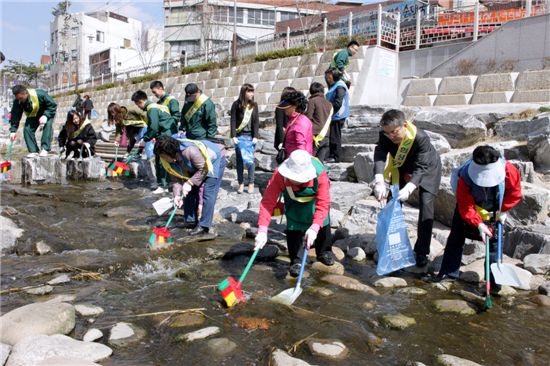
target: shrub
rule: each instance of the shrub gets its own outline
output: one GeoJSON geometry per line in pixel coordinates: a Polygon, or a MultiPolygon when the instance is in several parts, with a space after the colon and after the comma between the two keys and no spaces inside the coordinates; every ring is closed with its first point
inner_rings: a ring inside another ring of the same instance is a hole
{"type": "Polygon", "coordinates": [[[306,52],[302,46],[298,48],[291,48],[289,49],[272,51],[256,55],[254,59],[257,62],[268,61],[266,60],[276,59],[294,56],[298,56],[302,55],[306,52]]]}
{"type": "Polygon", "coordinates": [[[156,73],[154,74],[149,74],[137,77],[134,77],[129,79],[131,84],[138,84],[147,81],[152,81],[160,78],[160,74],[156,73]]]}
{"type": "Polygon", "coordinates": [[[539,108],[539,112],[542,113],[546,112],[550,112],[550,106],[542,106],[539,108]]]}
{"type": "Polygon", "coordinates": [[[96,87],[95,88],[96,91],[104,90],[109,89],[115,87],[115,84],[111,82],[109,82],[96,87]]]}
{"type": "Polygon", "coordinates": [[[226,60],[218,62],[209,62],[202,64],[186,66],[181,69],[181,74],[184,75],[188,74],[195,73],[217,69],[225,68],[229,65],[230,61],[229,59],[226,60]]]}

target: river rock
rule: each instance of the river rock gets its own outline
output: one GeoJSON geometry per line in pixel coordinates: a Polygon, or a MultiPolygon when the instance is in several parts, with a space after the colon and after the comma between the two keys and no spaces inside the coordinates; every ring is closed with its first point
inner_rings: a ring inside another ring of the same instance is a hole
{"type": "Polygon", "coordinates": [[[524,182],[521,186],[522,190],[522,198],[518,204],[510,212],[509,219],[512,226],[538,224],[543,224],[548,216],[550,204],[550,191],[544,187],[529,183],[524,182]]]}
{"type": "Polygon", "coordinates": [[[536,171],[535,171],[533,163],[529,161],[509,160],[508,161],[515,166],[518,170],[520,174],[522,182],[533,183],[537,182],[536,181],[536,171]]]}
{"type": "Polygon", "coordinates": [[[453,148],[458,148],[470,146],[484,139],[487,133],[487,129],[484,123],[475,117],[464,112],[456,111],[429,111],[421,111],[414,117],[414,124],[419,128],[440,134],[444,136],[453,148]]]}
{"type": "Polygon", "coordinates": [[[550,296],[538,294],[533,296],[528,300],[540,306],[544,306],[546,307],[550,306],[550,296]]]}
{"type": "Polygon", "coordinates": [[[549,295],[550,293],[550,281],[544,281],[538,288],[539,295],[540,294],[545,295],[549,295]]]}
{"type": "Polygon", "coordinates": [[[71,280],[68,274],[62,274],[58,276],[47,282],[48,285],[56,285],[70,282],[71,280]]]}
{"type": "Polygon", "coordinates": [[[1,342],[14,345],[26,336],[61,334],[67,334],[72,331],[75,326],[75,310],[72,305],[64,303],[33,303],[15,309],[3,315],[0,319],[0,326],[1,342]]]}
{"type": "Polygon", "coordinates": [[[208,348],[217,356],[223,356],[228,354],[232,352],[238,346],[233,342],[226,338],[215,338],[208,341],[207,344],[208,348]]]}
{"type": "Polygon", "coordinates": [[[50,155],[46,157],[27,157],[23,158],[21,163],[22,171],[22,184],[26,185],[33,184],[66,184],[67,169],[65,164],[63,164],[59,156],[55,155],[50,155]]]}
{"type": "Polygon", "coordinates": [[[339,340],[329,340],[315,339],[311,339],[306,342],[311,353],[315,356],[326,358],[332,360],[340,360],[346,357],[349,352],[348,348],[339,340]]]}
{"type": "Polygon", "coordinates": [[[521,259],[532,253],[539,253],[550,254],[550,227],[545,225],[530,225],[528,226],[517,226],[512,228],[507,233],[507,237],[503,244],[504,244],[503,251],[512,257],[521,259]]]}
{"type": "Polygon", "coordinates": [[[451,150],[451,146],[447,140],[444,136],[438,133],[433,132],[429,130],[425,130],[426,133],[430,139],[431,144],[432,144],[435,149],[440,155],[448,152],[451,150]]]}
{"type": "Polygon", "coordinates": [[[498,295],[502,297],[512,297],[517,295],[517,291],[512,287],[511,286],[503,285],[500,290],[499,289],[498,295]]]}
{"type": "Polygon", "coordinates": [[[183,314],[179,314],[173,317],[170,322],[169,327],[174,328],[186,327],[195,326],[199,326],[203,324],[206,320],[203,314],[197,313],[185,313],[183,314]]]}
{"type": "Polygon", "coordinates": [[[332,248],[332,252],[336,258],[336,260],[341,261],[345,258],[345,255],[343,251],[338,247],[333,246],[332,248]]]}
{"type": "Polygon", "coordinates": [[[550,169],[550,113],[545,113],[530,121],[528,135],[528,147],[530,158],[535,164],[535,169],[546,170],[550,169]]]}
{"type": "Polygon", "coordinates": [[[212,327],[208,327],[200,329],[196,331],[184,334],[177,337],[178,342],[179,341],[190,342],[210,337],[211,336],[220,333],[220,328],[216,326],[210,326],[212,327]]]}
{"type": "Polygon", "coordinates": [[[355,174],[354,172],[354,168],[352,163],[341,162],[339,163],[326,163],[325,165],[327,169],[329,178],[332,181],[354,181],[355,174]]]}
{"type": "Polygon", "coordinates": [[[404,287],[406,288],[401,288],[396,291],[396,293],[401,294],[418,296],[422,296],[427,294],[427,291],[421,288],[417,287],[404,287]]]}
{"type": "Polygon", "coordinates": [[[328,297],[333,295],[335,293],[331,290],[326,288],[313,286],[309,286],[305,289],[309,292],[315,294],[317,294],[323,297],[328,297]]]}
{"type": "Polygon", "coordinates": [[[366,184],[359,184],[347,182],[331,182],[330,188],[331,206],[333,208],[341,211],[346,212],[358,201],[362,199],[366,199],[372,192],[371,188],[366,184]]]}
{"type": "Polygon", "coordinates": [[[8,345],[3,343],[0,343],[0,365],[4,365],[11,351],[11,346],[8,345]]]}
{"type": "Polygon", "coordinates": [[[358,182],[363,183],[371,183],[374,179],[374,152],[364,152],[356,155],[353,164],[353,168],[358,182]]]}
{"type": "Polygon", "coordinates": [[[35,250],[36,254],[40,255],[44,255],[49,253],[52,251],[51,247],[42,241],[38,241],[35,246],[35,250]]]}
{"type": "Polygon", "coordinates": [[[544,275],[550,271],[550,254],[528,254],[523,260],[524,264],[524,268],[533,273],[534,274],[540,274],[544,275]]]}
{"type": "Polygon", "coordinates": [[[274,366],[310,366],[310,364],[300,359],[292,357],[287,353],[277,348],[271,355],[271,364],[274,366]]]}
{"type": "Polygon", "coordinates": [[[24,231],[17,226],[11,219],[0,215],[0,226],[2,229],[2,235],[0,235],[0,249],[6,249],[10,248],[14,246],[18,238],[22,236],[24,231]]]}
{"type": "Polygon", "coordinates": [[[398,277],[383,277],[381,278],[380,278],[374,282],[375,287],[393,288],[396,287],[405,287],[407,286],[407,282],[403,279],[398,277]]]}
{"type": "Polygon", "coordinates": [[[55,356],[57,357],[52,357],[38,363],[34,366],[101,366],[100,364],[90,361],[77,358],[61,357],[55,356]]]}
{"type": "Polygon", "coordinates": [[[402,314],[386,314],[381,317],[381,320],[384,325],[385,326],[392,329],[401,330],[405,329],[411,326],[417,324],[414,318],[406,316],[402,314]]]}
{"type": "Polygon", "coordinates": [[[44,285],[42,286],[25,290],[25,293],[33,295],[45,295],[50,293],[53,291],[53,287],[49,285],[44,285]]]}
{"type": "Polygon", "coordinates": [[[327,275],[321,278],[322,281],[336,285],[345,289],[362,292],[368,293],[372,295],[378,296],[380,294],[376,290],[369,286],[353,278],[341,275],[327,275]]]}
{"type": "Polygon", "coordinates": [[[100,343],[78,341],[64,335],[57,334],[52,336],[42,335],[28,336],[17,343],[13,348],[7,366],[23,366],[34,365],[49,358],[57,357],[71,358],[95,362],[107,358],[112,354],[112,350],[108,347],[100,343]]]}
{"type": "Polygon", "coordinates": [[[472,292],[460,289],[461,290],[453,291],[453,292],[459,295],[467,301],[471,303],[474,303],[481,306],[484,306],[485,302],[485,297],[483,297],[472,292]]]}
{"type": "Polygon", "coordinates": [[[348,257],[349,257],[355,261],[364,261],[366,258],[366,254],[364,250],[360,247],[352,247],[354,248],[350,248],[347,253],[348,257]]]}
{"type": "Polygon", "coordinates": [[[50,303],[72,302],[76,300],[76,295],[70,294],[59,294],[50,299],[45,302],[50,303]]]}
{"type": "Polygon", "coordinates": [[[367,301],[361,304],[362,308],[368,311],[373,310],[375,308],[375,304],[371,302],[367,301]]]}
{"type": "Polygon", "coordinates": [[[318,261],[312,264],[312,269],[319,272],[325,273],[329,273],[339,275],[343,275],[344,273],[344,266],[340,263],[336,261],[335,262],[332,266],[328,266],[318,261]]]}
{"type": "Polygon", "coordinates": [[[92,342],[102,338],[103,336],[103,334],[100,329],[92,328],[88,330],[83,337],[83,341],[88,342],[92,342]]]}
{"type": "Polygon", "coordinates": [[[365,337],[368,345],[371,350],[374,351],[383,345],[384,341],[383,339],[370,332],[366,331],[365,337]]]}
{"type": "Polygon", "coordinates": [[[101,307],[93,305],[87,304],[76,304],[75,307],[76,312],[81,316],[88,317],[93,316],[97,316],[101,315],[104,311],[101,307]]]}
{"type": "Polygon", "coordinates": [[[474,362],[454,356],[445,354],[441,354],[443,355],[438,355],[436,359],[439,365],[444,366],[483,366],[479,364],[474,362]]]}
{"type": "Polygon", "coordinates": [[[120,322],[113,326],[110,331],[109,344],[118,347],[125,347],[142,339],[145,335],[145,331],[142,329],[130,323],[120,322]]]}
{"type": "Polygon", "coordinates": [[[435,300],[434,303],[434,307],[438,312],[445,313],[454,313],[464,315],[475,315],[476,311],[464,300],[435,300]]]}

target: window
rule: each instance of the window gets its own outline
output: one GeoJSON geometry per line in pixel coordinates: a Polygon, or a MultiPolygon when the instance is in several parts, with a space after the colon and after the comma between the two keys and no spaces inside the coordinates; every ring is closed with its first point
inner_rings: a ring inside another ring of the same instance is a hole
{"type": "Polygon", "coordinates": [[[73,38],[77,37],[79,32],[79,28],[77,27],[72,27],[71,30],[71,35],[73,38]]]}
{"type": "Polygon", "coordinates": [[[248,9],[248,24],[261,24],[261,10],[252,9],[248,9]]]}
{"type": "Polygon", "coordinates": [[[71,52],[71,58],[74,62],[75,61],[78,59],[78,50],[76,49],[72,49],[71,52]]]}
{"type": "Polygon", "coordinates": [[[96,33],[96,41],[103,43],[104,43],[104,32],[97,30],[96,33]]]}
{"type": "MultiPolygon", "coordinates": [[[[237,23],[242,24],[243,24],[244,20],[244,9],[240,8],[237,8],[237,23]]],[[[231,6],[231,8],[229,8],[229,15],[228,20],[229,18],[229,23],[234,23],[234,10],[231,6]]]]}
{"type": "Polygon", "coordinates": [[[55,34],[53,31],[51,34],[51,42],[52,44],[55,43],[55,34]]]}
{"type": "Polygon", "coordinates": [[[131,48],[131,40],[129,39],[125,39],[124,38],[123,43],[124,48],[131,48]]]}
{"type": "Polygon", "coordinates": [[[228,7],[216,6],[215,6],[213,10],[213,20],[216,22],[222,22],[226,23],[228,20],[228,7]]]}
{"type": "Polygon", "coordinates": [[[298,16],[297,15],[296,13],[286,12],[280,12],[280,17],[281,21],[285,21],[287,20],[294,19],[298,16]]]}
{"type": "Polygon", "coordinates": [[[262,10],[262,24],[265,25],[274,25],[275,23],[275,13],[274,11],[266,10],[262,10]]]}

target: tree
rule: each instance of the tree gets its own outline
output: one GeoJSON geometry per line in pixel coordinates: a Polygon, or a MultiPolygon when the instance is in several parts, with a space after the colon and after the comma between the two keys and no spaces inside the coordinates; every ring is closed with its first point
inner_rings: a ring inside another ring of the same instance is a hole
{"type": "Polygon", "coordinates": [[[67,0],[65,1],[60,1],[52,10],[52,15],[54,15],[56,17],[60,15],[66,15],[68,12],[69,7],[71,6],[71,2],[67,0]]]}
{"type": "Polygon", "coordinates": [[[45,80],[44,81],[45,76],[43,68],[32,63],[27,64],[13,60],[9,60],[7,65],[1,71],[2,75],[6,75],[8,80],[12,80],[21,84],[29,86],[38,86],[40,82],[40,84],[44,84],[45,80]]]}

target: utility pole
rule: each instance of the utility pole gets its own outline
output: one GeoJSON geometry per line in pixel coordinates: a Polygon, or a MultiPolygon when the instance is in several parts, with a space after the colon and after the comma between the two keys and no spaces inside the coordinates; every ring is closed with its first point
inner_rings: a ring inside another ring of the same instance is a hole
{"type": "Polygon", "coordinates": [[[233,35],[232,48],[232,58],[236,60],[237,54],[236,56],[237,47],[236,42],[237,44],[237,30],[236,26],[237,22],[237,2],[238,1],[234,0],[234,4],[233,8],[234,18],[233,35]]]}

